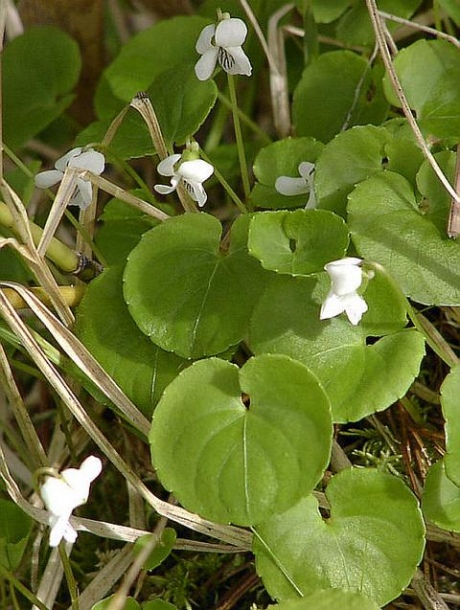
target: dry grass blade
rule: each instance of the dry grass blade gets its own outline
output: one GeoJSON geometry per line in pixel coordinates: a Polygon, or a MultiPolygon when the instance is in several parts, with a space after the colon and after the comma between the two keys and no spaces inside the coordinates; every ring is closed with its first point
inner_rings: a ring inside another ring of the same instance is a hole
{"type": "Polygon", "coordinates": [[[80,171],[76,168],[71,168],[67,167],[65,171],[58,190],[47,219],[37,250],[40,255],[44,256],[51,240],[58,227],[64,213],[75,191],[80,171]]]}
{"type": "MultiPolygon", "coordinates": [[[[36,277],[38,282],[45,290],[48,293],[53,306],[60,317],[67,326],[71,326],[74,322],[74,317],[72,312],[59,293],[59,287],[46,262],[36,249],[28,218],[27,213],[20,199],[11,187],[3,180],[0,188],[1,192],[10,211],[13,217],[15,229],[23,243],[23,248],[17,247],[18,252],[23,253],[32,271],[36,277]]],[[[10,243],[14,246],[14,242],[10,243]]]]}
{"type": "Polygon", "coordinates": [[[270,56],[274,59],[270,64],[270,87],[275,127],[279,136],[283,138],[289,135],[291,131],[291,126],[289,96],[287,76],[287,70],[284,43],[285,42],[283,30],[279,26],[279,21],[293,8],[294,4],[288,4],[273,14],[269,21],[268,28],[268,45],[270,56]]]}
{"type": "MultiPolygon", "coordinates": [[[[145,500],[157,513],[185,526],[191,529],[213,537],[246,550],[251,547],[251,534],[247,531],[236,527],[217,524],[202,518],[182,508],[161,500],[149,490],[101,432],[88,415],[80,402],[61,375],[49,361],[33,336],[30,329],[26,326],[0,289],[0,312],[7,323],[20,340],[32,359],[66,406],[99,448],[108,458],[128,482],[132,484],[145,500]]],[[[37,299],[33,306],[40,310],[44,307],[37,299]]],[[[21,296],[25,296],[26,290],[21,287],[21,296]]],[[[44,319],[52,314],[48,312],[44,319]]],[[[8,286],[15,287],[13,283],[8,286]]]]}
{"type": "Polygon", "coordinates": [[[66,354],[83,373],[115,404],[130,423],[146,437],[150,429],[150,423],[127,397],[113,380],[98,363],[72,332],[68,330],[36,296],[24,287],[18,284],[5,282],[1,284],[15,290],[23,300],[46,327],[66,354]]]}

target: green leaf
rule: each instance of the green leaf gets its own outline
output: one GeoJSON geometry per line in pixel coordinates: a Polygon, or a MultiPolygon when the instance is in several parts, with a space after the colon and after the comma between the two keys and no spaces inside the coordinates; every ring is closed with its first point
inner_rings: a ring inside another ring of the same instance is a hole
{"type": "Polygon", "coordinates": [[[257,569],[270,595],[279,600],[305,595],[330,587],[359,592],[383,605],[396,598],[409,583],[423,554],[424,546],[424,524],[416,499],[400,479],[374,470],[361,470],[347,469],[334,476],[327,487],[326,494],[331,507],[330,518],[324,520],[319,511],[317,500],[312,496],[302,499],[297,505],[257,526],[254,547],[257,569]]]}
{"type": "MultiPolygon", "coordinates": [[[[104,76],[116,96],[128,103],[137,92],[147,90],[158,76],[169,69],[181,66],[188,66],[191,72],[199,58],[195,48],[195,44],[202,29],[209,24],[209,20],[196,16],[181,16],[161,21],[131,38],[123,47],[119,55],[105,71],[104,76]]],[[[163,88],[167,90],[170,83],[165,80],[162,84],[163,88]]],[[[170,101],[173,105],[176,101],[171,97],[170,101]]]]}
{"type": "MultiPolygon", "coordinates": [[[[375,34],[369,16],[368,10],[365,3],[353,3],[351,9],[340,19],[337,29],[337,36],[349,45],[373,45],[375,40],[375,34]]],[[[378,9],[382,11],[407,19],[411,17],[421,2],[421,0],[379,0],[378,9]]],[[[386,20],[385,25],[388,29],[391,33],[401,25],[390,20],[386,20]]]]}
{"type": "Polygon", "coordinates": [[[349,245],[349,236],[347,228],[343,220],[338,216],[328,211],[322,210],[297,210],[295,211],[281,211],[257,213],[251,219],[248,244],[250,253],[261,261],[264,268],[278,272],[293,275],[306,275],[322,270],[326,263],[343,257],[349,245]]]}
{"type": "Polygon", "coordinates": [[[347,202],[347,196],[357,184],[375,173],[383,170],[383,161],[386,156],[385,146],[390,139],[388,132],[383,128],[368,125],[355,127],[340,134],[325,146],[317,162],[315,173],[315,189],[320,208],[332,210],[344,216],[347,202]]]}
{"type": "Polygon", "coordinates": [[[326,590],[321,590],[306,596],[301,599],[290,599],[274,606],[268,606],[269,610],[336,610],[340,607],[340,610],[379,610],[379,606],[372,600],[358,593],[337,589],[330,589],[326,590]]]}
{"type": "Polygon", "coordinates": [[[32,523],[30,518],[17,506],[11,501],[0,499],[0,564],[8,570],[15,570],[18,568],[27,545],[32,523]]]}
{"type": "MultiPolygon", "coordinates": [[[[144,570],[153,570],[160,565],[170,554],[176,542],[177,536],[175,530],[172,528],[165,528],[162,533],[160,539],[143,565],[144,570]]],[[[137,539],[134,545],[134,552],[137,556],[146,547],[155,536],[154,534],[145,534],[137,539]]]]}
{"type": "Polygon", "coordinates": [[[447,453],[444,458],[446,474],[454,484],[460,487],[460,404],[459,400],[460,392],[460,365],[455,365],[446,377],[440,389],[443,414],[445,420],[446,446],[447,453]]]}
{"type": "Polygon", "coordinates": [[[460,26],[460,6],[456,0],[438,0],[439,4],[446,13],[453,19],[457,26],[460,26]]]}
{"type": "Polygon", "coordinates": [[[252,318],[249,341],[250,348],[255,354],[268,353],[282,353],[303,362],[317,375],[331,400],[334,422],[357,421],[363,417],[386,408],[405,393],[417,374],[424,354],[424,339],[418,332],[402,330],[406,322],[404,309],[400,299],[384,276],[377,273],[369,283],[364,296],[370,307],[360,326],[352,326],[344,315],[325,321],[319,319],[320,303],[326,296],[329,284],[326,274],[322,274],[319,284],[315,278],[278,276],[270,282],[256,307],[252,318]],[[369,345],[364,344],[366,333],[374,335],[393,333],[369,345]],[[364,323],[369,315],[369,327],[364,323]]]}
{"type": "Polygon", "coordinates": [[[337,19],[341,15],[343,14],[350,4],[349,0],[328,0],[328,2],[324,2],[324,0],[310,0],[311,7],[316,23],[329,23],[337,19]]]}
{"type": "MultiPolygon", "coordinates": [[[[460,137],[460,49],[445,40],[420,40],[401,50],[395,58],[394,65],[410,107],[416,111],[418,121],[421,128],[427,135],[442,138],[460,137]]],[[[384,87],[385,93],[389,101],[396,106],[400,106],[400,102],[391,87],[389,79],[385,76],[384,87]]]]}
{"type": "Polygon", "coordinates": [[[155,343],[167,351],[172,351],[186,358],[196,358],[220,353],[243,339],[247,331],[252,310],[264,286],[266,274],[258,262],[248,254],[246,245],[248,219],[241,217],[233,225],[230,251],[226,253],[220,250],[221,225],[217,219],[205,213],[197,214],[185,214],[169,220],[145,234],[140,243],[129,256],[124,275],[124,293],[131,315],[140,329],[155,343]]]}
{"type": "Polygon", "coordinates": [[[62,114],[75,97],[71,92],[78,80],[81,64],[79,50],[75,41],[56,27],[48,26],[30,27],[25,33],[8,43],[3,53],[3,116],[4,138],[10,148],[17,148],[36,135],[62,114]]]}
{"type": "Polygon", "coordinates": [[[322,54],[306,68],[295,90],[292,109],[294,127],[298,136],[311,136],[321,141],[326,142],[345,129],[354,125],[371,123],[378,124],[384,120],[389,106],[385,99],[375,70],[370,70],[366,59],[350,51],[336,51],[322,54]]]}
{"type": "Polygon", "coordinates": [[[240,370],[234,365],[216,358],[196,362],[168,386],[154,413],[150,437],[153,464],[163,485],[174,494],[187,509],[218,522],[251,525],[276,512],[284,510],[313,489],[329,462],[332,430],[328,399],[317,379],[304,365],[285,356],[264,355],[249,360],[240,370]]]}
{"type": "Polygon", "coordinates": [[[75,332],[86,347],[144,414],[149,416],[164,389],[186,364],[183,360],[172,354],[164,351],[150,341],[139,330],[130,316],[122,296],[122,268],[108,268],[97,278],[90,283],[83,299],[78,308],[75,332]]]}
{"type": "Polygon", "coordinates": [[[184,144],[189,137],[197,132],[215,103],[218,91],[217,87],[212,79],[205,81],[198,80],[193,70],[187,65],[181,65],[162,72],[156,79],[148,91],[150,97],[159,121],[164,138],[168,147],[184,144]]]}
{"type": "Polygon", "coordinates": [[[446,475],[445,458],[430,466],[426,479],[423,493],[422,506],[423,512],[426,518],[441,528],[453,532],[460,533],[460,488],[446,475]]]}
{"type": "MultiPolygon", "coordinates": [[[[98,602],[92,606],[91,610],[109,610],[111,604],[115,596],[116,595],[112,595],[98,602]]],[[[125,600],[123,605],[120,610],[140,610],[141,607],[137,601],[132,597],[127,597],[125,600]]]]}
{"type": "Polygon", "coordinates": [[[429,305],[460,305],[460,244],[449,240],[427,217],[423,216],[414,197],[413,188],[402,176],[389,172],[374,176],[359,184],[349,197],[348,222],[353,241],[360,256],[377,262],[384,266],[389,274],[398,282],[405,294],[417,302],[429,305]]]}
{"type": "MultiPolygon", "coordinates": [[[[99,219],[103,223],[96,235],[96,244],[108,265],[112,266],[119,265],[124,265],[129,254],[134,247],[138,244],[142,234],[158,224],[158,221],[148,216],[116,199],[112,199],[105,205],[104,210],[99,219]]],[[[143,198],[146,193],[135,191],[134,194],[143,198]]]]}
{"type": "MultiPolygon", "coordinates": [[[[111,143],[109,149],[113,155],[122,159],[140,158],[149,155],[157,155],[145,121],[136,110],[130,108],[126,114],[111,143]]],[[[92,123],[79,133],[75,143],[79,146],[85,146],[91,143],[101,143],[112,121],[113,117],[109,117],[92,123]]]]}
{"type": "Polygon", "coordinates": [[[287,138],[268,145],[261,149],[255,158],[253,170],[257,181],[251,194],[251,200],[254,206],[262,208],[288,208],[304,206],[308,199],[308,194],[289,196],[282,195],[276,191],[275,186],[276,179],[281,176],[299,177],[298,165],[304,161],[315,162],[323,147],[322,143],[312,138],[287,138]]]}

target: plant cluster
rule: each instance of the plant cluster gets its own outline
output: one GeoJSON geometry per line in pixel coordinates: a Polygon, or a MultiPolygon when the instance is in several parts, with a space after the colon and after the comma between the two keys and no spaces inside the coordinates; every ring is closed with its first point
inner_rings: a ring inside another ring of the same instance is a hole
{"type": "Polygon", "coordinates": [[[161,20],[128,39],[101,75],[94,101],[96,121],[78,130],[67,119],[81,67],[78,46],[66,33],[52,26],[34,27],[6,43],[3,53],[3,170],[0,209],[0,382],[8,406],[0,448],[0,474],[4,488],[0,514],[0,569],[5,607],[68,608],[75,610],[169,610],[194,607],[193,575],[209,591],[220,573],[245,576],[221,608],[262,605],[281,610],[373,610],[417,598],[424,609],[460,604],[458,571],[451,569],[445,586],[432,587],[427,541],[443,541],[451,554],[460,542],[460,368],[458,359],[460,288],[460,16],[456,1],[380,0],[225,1],[206,0],[192,14],[161,20]],[[101,559],[96,576],[89,580],[77,558],[90,536],[101,559]],[[53,406],[44,417],[27,406],[37,386],[47,391],[53,406]],[[195,574],[191,561],[180,557],[191,552],[202,573],[195,574]]]}

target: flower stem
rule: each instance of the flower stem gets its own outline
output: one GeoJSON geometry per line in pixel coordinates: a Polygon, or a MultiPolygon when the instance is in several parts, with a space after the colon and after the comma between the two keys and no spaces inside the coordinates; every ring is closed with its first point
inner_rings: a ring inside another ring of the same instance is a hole
{"type": "Polygon", "coordinates": [[[72,610],[79,610],[78,591],[77,584],[72,571],[68,555],[65,548],[65,545],[62,541],[59,545],[59,552],[65,575],[71,599],[72,606],[72,610]]]}
{"type": "MultiPolygon", "coordinates": [[[[253,121],[239,108],[237,110],[239,119],[261,139],[265,145],[272,143],[272,140],[264,130],[262,129],[253,121]]],[[[230,100],[222,93],[218,91],[218,98],[222,105],[229,109],[232,109],[232,104],[230,100]]]]}
{"type": "Polygon", "coordinates": [[[248,199],[250,192],[250,186],[247,163],[242,135],[236,92],[234,77],[228,73],[228,80],[230,100],[232,109],[235,134],[239,160],[245,198],[248,199]]]}
{"type": "MultiPolygon", "coordinates": [[[[231,199],[239,209],[241,213],[246,214],[249,212],[241,199],[226,180],[220,171],[214,165],[214,173],[217,179],[221,184],[231,199]]],[[[209,157],[201,150],[201,155],[204,160],[211,163],[209,157]]]]}

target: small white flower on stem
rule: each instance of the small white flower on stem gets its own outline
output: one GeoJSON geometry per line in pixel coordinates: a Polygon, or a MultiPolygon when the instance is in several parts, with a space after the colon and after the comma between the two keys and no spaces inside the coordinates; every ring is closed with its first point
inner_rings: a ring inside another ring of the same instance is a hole
{"type": "Polygon", "coordinates": [[[51,528],[49,542],[51,547],[57,547],[63,538],[67,541],[73,543],[77,537],[77,532],[71,525],[69,520],[74,509],[87,501],[91,482],[99,475],[102,469],[102,464],[100,459],[94,456],[90,456],[84,460],[79,469],[71,468],[63,470],[58,476],[48,476],[40,487],[40,494],[46,508],[51,513],[49,524],[51,528]]]}
{"type": "Polygon", "coordinates": [[[331,318],[345,312],[349,320],[353,325],[357,325],[368,308],[367,304],[363,297],[356,292],[361,285],[363,280],[363,271],[361,267],[362,260],[355,257],[347,257],[326,264],[324,268],[330,276],[331,282],[331,288],[321,308],[320,315],[321,320],[331,318]]]}
{"type": "Polygon", "coordinates": [[[187,191],[192,199],[197,202],[200,207],[204,206],[207,200],[207,195],[202,185],[214,172],[214,167],[210,164],[203,160],[198,158],[181,161],[184,155],[178,154],[173,154],[162,160],[157,166],[157,172],[163,176],[171,176],[170,185],[158,184],[154,186],[155,191],[161,194],[166,195],[172,193],[178,186],[181,181],[187,191]]]}
{"type": "Polygon", "coordinates": [[[299,178],[286,176],[281,176],[276,179],[275,184],[275,189],[281,194],[287,196],[292,196],[305,193],[309,193],[309,198],[305,207],[305,209],[311,209],[315,208],[317,204],[313,186],[314,180],[314,176],[315,164],[308,162],[303,162],[299,164],[298,169],[300,176],[299,178]]]}
{"type": "Polygon", "coordinates": [[[240,74],[250,76],[252,72],[252,67],[249,60],[241,46],[244,42],[247,34],[247,28],[244,22],[238,18],[231,18],[228,13],[224,13],[219,23],[207,26],[203,29],[196,43],[196,50],[201,56],[195,66],[195,72],[198,79],[203,81],[210,78],[218,62],[225,71],[232,75],[240,74]]]}
{"type": "MultiPolygon", "coordinates": [[[[105,164],[105,159],[103,154],[92,149],[84,151],[80,146],[71,150],[56,161],[54,170],[50,170],[38,173],[35,177],[35,183],[38,188],[48,188],[57,184],[62,180],[65,171],[67,167],[77,168],[83,170],[88,170],[97,175],[103,174],[105,164]]],[[[71,199],[68,205],[75,205],[79,207],[83,210],[87,208],[91,202],[92,198],[92,186],[90,180],[78,177],[77,184],[75,193],[71,199]]]]}

